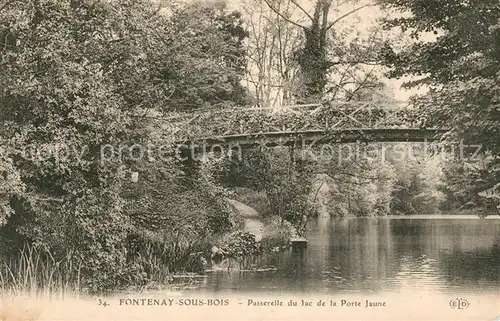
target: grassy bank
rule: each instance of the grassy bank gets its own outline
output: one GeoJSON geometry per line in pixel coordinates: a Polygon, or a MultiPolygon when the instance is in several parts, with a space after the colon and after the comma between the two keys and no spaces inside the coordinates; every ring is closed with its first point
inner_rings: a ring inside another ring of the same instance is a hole
{"type": "MultiPolygon", "coordinates": [[[[264,212],[264,216],[259,215],[259,220],[265,225],[261,241],[256,241],[255,236],[244,231],[244,225],[240,222],[227,232],[201,235],[195,238],[179,231],[167,230],[152,232],[145,229],[129,230],[127,241],[126,269],[118,272],[116,285],[108,291],[118,291],[126,289],[138,290],[169,287],[176,275],[198,273],[202,273],[220,253],[224,258],[228,257],[242,259],[280,248],[288,244],[290,237],[296,234],[294,227],[289,223],[268,212],[266,195],[245,190],[245,192],[238,191],[239,199],[255,209],[264,212]]],[[[84,272],[88,262],[82,261],[77,253],[69,251],[64,256],[32,245],[26,245],[19,250],[5,251],[0,256],[0,292],[15,296],[28,293],[30,296],[61,297],[96,293],[90,286],[89,275],[84,272]]]]}
{"type": "MultiPolygon", "coordinates": [[[[109,289],[109,293],[124,290],[140,291],[151,289],[169,289],[177,275],[183,275],[202,274],[206,268],[210,266],[212,262],[217,260],[217,254],[222,254],[222,258],[235,258],[240,260],[257,255],[288,243],[290,235],[288,230],[281,225],[276,219],[265,219],[266,229],[265,234],[260,242],[256,241],[254,235],[238,230],[218,237],[190,242],[179,240],[175,243],[166,244],[164,240],[149,241],[140,245],[140,251],[134,253],[133,258],[129,263],[131,270],[122,274],[123,286],[109,289]],[[138,271],[134,275],[129,271],[138,271]],[[213,252],[214,246],[218,252],[213,252]]],[[[10,297],[27,296],[34,298],[60,298],[85,296],[96,292],[84,285],[88,283],[84,273],[82,273],[83,263],[78,264],[75,256],[71,253],[60,259],[55,259],[50,252],[31,246],[25,246],[19,253],[6,256],[0,258],[0,292],[10,297]]]]}
{"type": "MultiPolygon", "coordinates": [[[[176,275],[190,275],[202,273],[212,255],[211,249],[214,244],[221,244],[229,238],[225,235],[215,235],[200,239],[190,240],[184,237],[179,233],[149,233],[144,231],[140,233],[133,233],[130,241],[127,259],[127,269],[122,270],[115,276],[117,286],[108,288],[103,291],[97,291],[92,286],[97,281],[84,272],[89,263],[80,260],[78,256],[69,251],[66,256],[56,258],[56,254],[28,244],[18,251],[14,251],[0,255],[0,292],[9,296],[52,297],[80,296],[80,295],[113,293],[125,290],[141,291],[149,289],[164,289],[169,287],[176,275]]],[[[241,243],[240,236],[235,231],[233,241],[237,244],[236,239],[241,243]]],[[[101,272],[105,276],[106,270],[101,272]]]]}

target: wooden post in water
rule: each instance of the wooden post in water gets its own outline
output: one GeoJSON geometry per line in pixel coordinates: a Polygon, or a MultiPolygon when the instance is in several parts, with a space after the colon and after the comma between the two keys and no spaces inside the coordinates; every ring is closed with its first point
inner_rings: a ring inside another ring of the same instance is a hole
{"type": "Polygon", "coordinates": [[[307,247],[308,241],[306,238],[302,237],[294,237],[289,239],[292,247],[292,249],[302,249],[307,247]]]}

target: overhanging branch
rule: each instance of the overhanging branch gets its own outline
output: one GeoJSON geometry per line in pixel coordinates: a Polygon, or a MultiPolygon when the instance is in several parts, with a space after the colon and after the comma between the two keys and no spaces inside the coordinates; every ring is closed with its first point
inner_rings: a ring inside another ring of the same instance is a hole
{"type": "Polygon", "coordinates": [[[264,1],[269,7],[275,13],[286,21],[298,27],[305,29],[306,27],[301,25],[294,21],[290,19],[284,15],[269,2],[269,0],[264,0],[264,1]]]}
{"type": "Polygon", "coordinates": [[[358,11],[363,9],[364,8],[372,6],[375,6],[375,4],[366,4],[354,9],[339,17],[329,25],[328,26],[325,30],[326,31],[330,29],[332,27],[337,23],[343,19],[358,11]]]}
{"type": "Polygon", "coordinates": [[[373,61],[360,59],[361,60],[340,60],[336,62],[328,62],[327,67],[328,68],[330,68],[337,65],[345,65],[343,64],[354,65],[359,64],[366,65],[370,65],[374,66],[381,65],[381,61],[376,61],[378,60],[373,61]]]}
{"type": "Polygon", "coordinates": [[[313,19],[309,13],[301,6],[294,0],[289,0],[304,13],[305,13],[307,17],[313,21],[313,19]]]}

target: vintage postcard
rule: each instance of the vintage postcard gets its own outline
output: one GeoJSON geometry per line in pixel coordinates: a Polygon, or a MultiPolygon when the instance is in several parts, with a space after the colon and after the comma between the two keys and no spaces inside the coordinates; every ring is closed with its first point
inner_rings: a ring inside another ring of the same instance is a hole
{"type": "Polygon", "coordinates": [[[500,3],[496,0],[0,0],[0,321],[129,320],[435,320],[500,321],[500,3]]]}

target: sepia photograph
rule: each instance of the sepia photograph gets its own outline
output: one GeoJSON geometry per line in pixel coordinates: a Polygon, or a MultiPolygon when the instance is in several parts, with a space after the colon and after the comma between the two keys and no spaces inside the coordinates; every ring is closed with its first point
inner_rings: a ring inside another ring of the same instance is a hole
{"type": "Polygon", "coordinates": [[[0,0],[0,321],[129,320],[449,320],[500,321],[500,4],[498,0],[0,0]]]}

